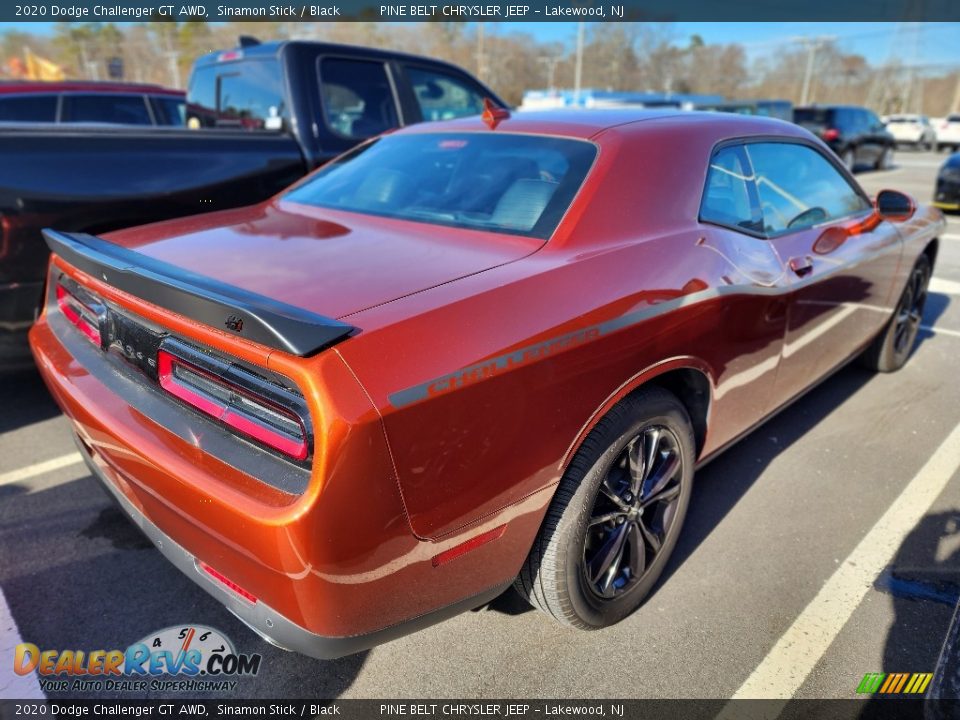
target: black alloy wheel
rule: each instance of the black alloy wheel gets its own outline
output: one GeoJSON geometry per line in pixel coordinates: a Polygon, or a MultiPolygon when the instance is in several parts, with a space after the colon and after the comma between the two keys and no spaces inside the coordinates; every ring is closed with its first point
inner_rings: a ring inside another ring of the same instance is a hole
{"type": "Polygon", "coordinates": [[[919,265],[914,267],[898,306],[895,318],[894,337],[894,351],[899,354],[908,352],[916,339],[920,326],[927,295],[927,289],[929,282],[929,271],[926,265],[919,265]]]}
{"type": "Polygon", "coordinates": [[[598,597],[608,599],[630,590],[641,580],[656,558],[673,526],[683,478],[683,463],[678,439],[668,427],[652,424],[630,441],[608,471],[593,506],[584,540],[582,568],[587,585],[598,597]]]}
{"type": "Polygon", "coordinates": [[[860,357],[860,363],[869,369],[882,372],[892,372],[901,368],[910,356],[920,330],[929,282],[932,274],[932,265],[930,257],[925,252],[917,259],[899,299],[893,315],[860,357]]]}
{"type": "Polygon", "coordinates": [[[637,609],[654,588],[668,562],[679,537],[692,492],[696,447],[693,426],[686,407],[676,396],[661,387],[642,387],[613,406],[587,435],[563,474],[534,543],[515,583],[515,589],[535,607],[565,625],[590,631],[616,624],[637,609]]]}

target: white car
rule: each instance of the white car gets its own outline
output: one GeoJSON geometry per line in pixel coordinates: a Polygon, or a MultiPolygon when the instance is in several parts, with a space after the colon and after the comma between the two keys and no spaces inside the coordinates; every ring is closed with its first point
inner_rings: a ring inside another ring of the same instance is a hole
{"type": "Polygon", "coordinates": [[[919,148],[933,149],[937,142],[937,132],[931,124],[927,116],[915,114],[899,114],[889,116],[886,127],[894,137],[898,147],[909,144],[919,148]]]}
{"type": "Polygon", "coordinates": [[[944,118],[936,128],[937,134],[936,145],[938,152],[950,147],[954,153],[960,150],[960,114],[954,113],[944,118]]]}

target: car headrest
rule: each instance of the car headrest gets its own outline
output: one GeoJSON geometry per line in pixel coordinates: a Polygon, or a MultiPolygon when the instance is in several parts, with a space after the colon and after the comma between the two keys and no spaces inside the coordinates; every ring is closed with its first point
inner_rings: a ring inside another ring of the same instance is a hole
{"type": "Polygon", "coordinates": [[[395,206],[404,204],[415,193],[415,187],[408,174],[397,170],[381,169],[365,178],[354,192],[353,203],[361,207],[370,208],[387,205],[395,206]]]}
{"type": "Polygon", "coordinates": [[[522,178],[514,181],[507,189],[497,203],[491,217],[491,222],[504,227],[520,230],[531,230],[539,219],[557,188],[557,183],[539,179],[522,178]]]}

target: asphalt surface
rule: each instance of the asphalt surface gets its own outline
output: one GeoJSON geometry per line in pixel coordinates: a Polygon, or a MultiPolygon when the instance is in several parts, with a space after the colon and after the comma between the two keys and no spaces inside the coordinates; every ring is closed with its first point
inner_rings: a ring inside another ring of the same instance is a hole
{"type": "MultiPolygon", "coordinates": [[[[960,392],[957,379],[960,342],[960,216],[953,216],[941,246],[921,339],[905,370],[891,375],[873,375],[854,367],[844,369],[699,472],[681,542],[658,588],[639,611],[612,629],[589,633],[565,630],[529,608],[511,590],[487,607],[362,654],[326,663],[287,653],[266,645],[163,559],[118,512],[81,464],[40,472],[35,465],[74,452],[69,429],[34,372],[0,380],[0,479],[0,555],[0,589],[13,620],[5,623],[0,596],[0,698],[20,694],[24,686],[10,686],[10,647],[21,638],[44,648],[120,649],[152,632],[173,625],[203,624],[223,630],[241,650],[264,655],[259,676],[241,681],[232,697],[692,697],[729,698],[742,688],[776,686],[781,696],[851,698],[865,672],[927,672],[934,667],[960,585],[960,484],[950,438],[960,423],[960,392]],[[779,646],[786,647],[790,667],[803,668],[790,686],[782,686],[776,660],[779,646]],[[870,589],[851,591],[850,572],[865,571],[870,589]],[[10,481],[11,472],[32,469],[36,476],[10,481]],[[808,621],[818,607],[828,610],[813,626],[808,621]]],[[[860,173],[859,180],[870,193],[891,186],[929,202],[940,155],[900,152],[894,170],[860,173]]]]}

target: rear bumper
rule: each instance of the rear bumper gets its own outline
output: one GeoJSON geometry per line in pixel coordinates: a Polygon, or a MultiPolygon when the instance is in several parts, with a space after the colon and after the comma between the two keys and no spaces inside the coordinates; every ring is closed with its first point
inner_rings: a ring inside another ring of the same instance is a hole
{"type": "Polygon", "coordinates": [[[960,182],[939,179],[936,187],[932,204],[937,207],[948,210],[960,210],[960,182]]]}
{"type": "Polygon", "coordinates": [[[264,640],[282,649],[321,659],[333,659],[356,653],[411,633],[491,601],[509,587],[510,582],[495,587],[444,608],[375,632],[354,636],[332,637],[316,634],[297,624],[261,601],[251,603],[230,590],[203,571],[197,558],[143,515],[118,489],[109,476],[113,473],[112,469],[97,458],[96,454],[76,438],[78,447],[89,469],[99,479],[105,490],[167,560],[191,580],[221,603],[233,614],[264,640]]]}
{"type": "Polygon", "coordinates": [[[111,494],[171,562],[271,643],[314,657],[331,658],[363,650],[488,601],[512,582],[539,526],[550,493],[540,493],[432,543],[414,536],[407,521],[379,416],[338,352],[325,352],[310,360],[309,376],[300,386],[309,388],[318,448],[306,486],[283,491],[267,466],[239,468],[240,448],[236,437],[220,437],[205,419],[173,403],[115,351],[104,352],[67,321],[54,303],[31,328],[30,341],[41,376],[72,423],[93,468],[111,494]],[[497,541],[484,544],[457,561],[436,565],[433,556],[505,522],[509,528],[497,541]],[[201,560],[257,599],[254,603],[199,568],[201,560]]]}

